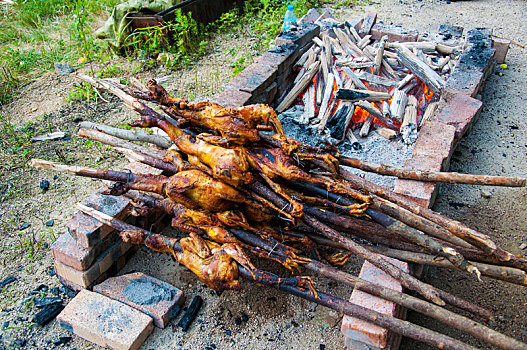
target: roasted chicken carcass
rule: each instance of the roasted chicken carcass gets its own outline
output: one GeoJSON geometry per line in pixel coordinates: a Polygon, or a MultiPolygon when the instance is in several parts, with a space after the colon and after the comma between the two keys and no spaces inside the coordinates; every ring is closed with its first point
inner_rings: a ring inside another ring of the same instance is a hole
{"type": "Polygon", "coordinates": [[[141,119],[130,123],[131,126],[142,127],[158,127],[166,132],[180,151],[188,155],[190,163],[199,167],[200,163],[209,167],[212,171],[214,177],[235,186],[242,184],[247,184],[253,182],[254,180],[250,171],[250,167],[244,150],[240,147],[226,148],[214,145],[186,134],[185,132],[161,116],[147,116],[143,115],[141,119]]]}
{"type": "Polygon", "coordinates": [[[260,139],[257,128],[258,125],[263,124],[267,125],[271,124],[282,141],[286,140],[281,124],[274,110],[266,104],[258,104],[232,108],[228,108],[212,102],[201,102],[194,104],[190,103],[186,100],[170,96],[163,87],[157,84],[155,80],[151,80],[147,85],[148,93],[149,97],[167,107],[170,114],[183,118],[188,121],[193,125],[212,130],[220,134],[222,136],[217,136],[209,134],[203,134],[198,137],[210,143],[224,145],[231,144],[246,145],[254,142],[260,139]]]}
{"type": "Polygon", "coordinates": [[[240,246],[234,243],[220,244],[204,239],[193,233],[178,241],[177,239],[155,234],[146,235],[144,231],[121,231],[120,235],[123,241],[135,244],[143,244],[156,251],[171,253],[177,261],[184,265],[197,275],[200,280],[213,290],[240,290],[238,264],[250,272],[258,283],[265,285],[278,285],[282,284],[289,285],[316,293],[312,281],[309,277],[299,277],[281,278],[267,273],[256,268],[240,246]],[[181,250],[176,249],[179,242],[181,250]]]}

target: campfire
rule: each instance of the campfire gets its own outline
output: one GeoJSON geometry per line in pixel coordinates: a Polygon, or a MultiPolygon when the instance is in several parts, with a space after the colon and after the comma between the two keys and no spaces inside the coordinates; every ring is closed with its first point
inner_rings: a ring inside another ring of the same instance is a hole
{"type": "MultiPolygon", "coordinates": [[[[363,24],[358,31],[350,22],[340,23],[332,21],[328,24],[323,22],[321,34],[313,39],[314,44],[293,64],[299,71],[292,88],[283,98],[277,108],[277,112],[293,117],[296,123],[307,125],[323,135],[323,139],[335,144],[339,144],[347,140],[357,151],[361,146],[352,130],[358,129],[360,137],[366,137],[373,128],[381,135],[390,139],[400,135],[405,144],[415,143],[420,127],[433,116],[438,106],[441,92],[461,53],[464,44],[460,38],[445,35],[437,41],[417,41],[417,34],[413,41],[397,42],[388,42],[388,34],[374,40],[369,28],[363,24]]],[[[374,23],[365,17],[364,23],[374,23]]]]}
{"type": "MultiPolygon", "coordinates": [[[[487,320],[493,316],[490,311],[421,281],[384,259],[380,254],[401,257],[407,255],[432,263],[440,258],[443,265],[464,271],[473,278],[488,277],[525,285],[526,259],[512,254],[499,247],[487,236],[347,171],[341,165],[372,166],[342,156],[334,147],[316,148],[286,136],[274,109],[262,104],[227,108],[211,102],[192,103],[169,95],[162,86],[151,80],[146,87],[135,81],[133,88],[109,80],[80,76],[86,83],[113,93],[141,117],[129,124],[136,128],[157,128],[165,131],[163,136],[93,124],[79,131],[79,135],[111,145],[130,158],[162,170],[164,175],[151,175],[64,165],[34,158],[29,165],[36,168],[69,172],[77,175],[115,181],[105,194],[128,196],[133,202],[132,215],[147,216],[162,211],[173,217],[172,226],[187,235],[181,239],[162,235],[128,224],[80,204],[79,209],[118,230],[123,240],[169,254],[192,271],[209,287],[215,290],[240,290],[239,278],[276,288],[444,349],[471,349],[469,345],[450,337],[407,322],[372,311],[320,290],[310,277],[301,275],[305,269],[430,316],[503,349],[526,348],[524,344],[473,320],[442,308],[447,304],[487,320]],[[351,254],[361,257],[395,278],[405,287],[420,294],[424,300],[362,280],[338,268],[345,263],[351,254]],[[291,276],[263,271],[252,263],[251,255],[273,260],[292,272],[291,276]],[[124,140],[139,140],[154,144],[158,148],[147,148],[124,140]],[[159,110],[149,106],[145,101],[155,104],[159,110]]],[[[297,95],[283,100],[277,111],[284,111],[302,90],[310,99],[317,130],[322,130],[335,119],[367,122],[392,130],[417,128],[436,97],[435,84],[443,80],[426,81],[403,70],[391,76],[397,86],[370,89],[379,83],[369,82],[365,89],[355,83],[347,71],[357,76],[357,68],[328,65],[327,77],[316,73],[325,61],[314,59],[317,47],[307,54],[305,72],[293,90],[297,95]],[[390,110],[401,113],[404,96],[408,95],[403,117],[396,119],[390,110]],[[320,105],[314,104],[320,91],[325,91],[320,105]]],[[[525,186],[525,179],[450,174],[444,181],[525,186]]],[[[375,54],[372,47],[373,72],[387,74],[382,61],[388,54],[375,54]]],[[[412,58],[407,47],[398,45],[396,52],[412,58]]],[[[441,174],[428,173],[423,177],[441,179],[441,174]]],[[[362,52],[370,52],[367,46],[354,45],[362,52]]],[[[420,180],[424,173],[410,172],[420,180]]],[[[411,129],[406,138],[410,142],[413,134],[411,129]]],[[[352,60],[365,65],[366,60],[352,60]]],[[[345,129],[337,135],[342,139],[345,129]]]]}

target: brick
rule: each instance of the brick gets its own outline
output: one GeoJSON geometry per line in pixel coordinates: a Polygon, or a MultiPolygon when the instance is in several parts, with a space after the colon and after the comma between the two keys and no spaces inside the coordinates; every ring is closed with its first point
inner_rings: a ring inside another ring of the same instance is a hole
{"type": "Polygon", "coordinates": [[[299,21],[300,24],[307,23],[314,23],[320,16],[320,14],[315,9],[311,8],[299,21]]]}
{"type": "Polygon", "coordinates": [[[464,28],[460,26],[456,26],[444,24],[441,24],[438,29],[438,33],[441,34],[446,35],[450,35],[454,37],[461,38],[463,34],[464,28]]]}
{"type": "MultiPolygon", "coordinates": [[[[72,218],[67,225],[68,231],[80,246],[84,248],[89,248],[101,243],[105,237],[115,230],[111,227],[101,224],[98,220],[79,211],[72,218]]],[[[129,204],[129,199],[123,196],[115,196],[103,195],[99,191],[86,199],[83,204],[98,210],[106,214],[119,219],[124,219],[127,214],[127,208],[129,204]]]]}
{"type": "Polygon", "coordinates": [[[139,272],[121,276],[110,278],[100,284],[94,286],[93,291],[124,303],[148,315],[153,318],[155,326],[161,328],[165,328],[166,326],[175,315],[184,301],[183,291],[165,282],[139,272]]]}
{"type": "MultiPolygon", "coordinates": [[[[420,204],[422,206],[428,208],[432,206],[435,201],[439,189],[439,185],[431,182],[427,182],[399,179],[397,179],[395,184],[394,191],[398,194],[406,196],[420,204]]],[[[442,165],[445,160],[443,157],[434,155],[420,155],[414,155],[403,164],[404,168],[438,171],[442,171],[442,165]]]]}
{"type": "Polygon", "coordinates": [[[492,29],[488,28],[476,28],[469,30],[466,34],[465,39],[467,43],[472,44],[479,45],[480,43],[484,43],[489,48],[492,44],[492,33],[493,33],[492,29]]]}
{"type": "Polygon", "coordinates": [[[372,39],[376,40],[380,39],[387,34],[389,42],[412,42],[417,40],[419,33],[418,31],[405,28],[399,26],[386,24],[382,22],[379,22],[372,27],[371,31],[372,39]]]}
{"type": "Polygon", "coordinates": [[[448,125],[454,126],[456,129],[455,136],[455,140],[457,143],[467,131],[480,114],[482,107],[482,101],[473,98],[462,94],[457,94],[451,98],[448,102],[440,106],[433,119],[434,121],[438,121],[448,125]]]}
{"type": "MultiPolygon", "coordinates": [[[[425,158],[438,159],[438,163],[425,162],[423,165],[428,167],[420,169],[434,170],[438,171],[447,169],[450,161],[450,157],[454,148],[456,132],[456,127],[452,125],[446,125],[442,122],[435,119],[435,118],[426,122],[421,129],[413,150],[411,159],[415,158],[420,161],[425,158]],[[439,165],[439,168],[435,165],[439,165]]],[[[414,165],[412,161],[410,165],[414,165]]]]}
{"type": "Polygon", "coordinates": [[[212,103],[213,102],[225,107],[239,107],[248,104],[248,102],[252,96],[252,94],[247,92],[242,91],[235,89],[227,88],[221,93],[217,96],[212,99],[212,103]]]}
{"type": "Polygon", "coordinates": [[[505,39],[493,37],[492,40],[492,46],[496,51],[495,58],[497,63],[500,64],[505,62],[511,41],[507,39],[505,39]]]}
{"type": "Polygon", "coordinates": [[[59,325],[63,328],[75,334],[80,337],[103,347],[114,349],[138,349],[154,329],[152,318],[129,306],[109,298],[103,295],[85,290],[83,290],[74,298],[69,303],[57,318],[59,325]]]}
{"type": "Polygon", "coordinates": [[[299,49],[303,47],[312,41],[312,39],[320,34],[320,26],[312,23],[304,23],[295,29],[297,30],[292,30],[284,32],[277,36],[275,40],[275,45],[292,44],[298,45],[299,49]]]}
{"type": "Polygon", "coordinates": [[[71,236],[68,232],[58,237],[58,239],[52,244],[52,253],[55,259],[63,264],[78,270],[85,270],[93,263],[96,258],[118,240],[118,235],[110,235],[111,239],[106,239],[97,246],[90,248],[84,248],[78,245],[76,241],[71,236]]]}
{"type": "Polygon", "coordinates": [[[299,46],[291,43],[286,44],[278,45],[271,48],[264,54],[258,58],[256,62],[269,67],[273,68],[277,71],[278,77],[286,70],[290,70],[294,62],[298,57],[298,52],[299,46]]]}
{"type": "Polygon", "coordinates": [[[264,104],[271,104],[274,100],[278,90],[278,84],[274,81],[270,86],[265,89],[262,93],[257,96],[252,96],[248,103],[251,104],[263,103],[264,104]]]}
{"type": "Polygon", "coordinates": [[[275,69],[271,67],[265,66],[259,63],[253,63],[230,81],[227,85],[227,88],[238,90],[250,93],[252,96],[256,96],[263,92],[265,89],[273,83],[277,73],[275,69]]]}
{"type": "Polygon", "coordinates": [[[364,18],[363,22],[360,29],[358,33],[361,38],[369,34],[372,28],[376,23],[377,17],[377,13],[373,12],[368,12],[364,18]]]}
{"type": "Polygon", "coordinates": [[[55,260],[55,272],[62,277],[62,278],[82,287],[86,288],[93,284],[101,275],[107,271],[131,248],[131,244],[120,241],[118,241],[99,256],[89,268],[85,270],[77,270],[60,262],[55,260]]]}
{"type": "MultiPolygon", "coordinates": [[[[342,323],[341,330],[345,337],[346,343],[346,347],[354,349],[367,348],[372,346],[378,348],[386,348],[390,339],[388,330],[365,321],[349,316],[344,316],[342,323]],[[357,346],[361,343],[361,347],[357,346]]],[[[358,290],[354,289],[350,298],[350,302],[354,303],[389,316],[399,316],[402,310],[394,303],[358,290]]],[[[402,292],[403,289],[399,282],[370,263],[366,261],[362,267],[359,277],[365,280],[402,292]]],[[[408,264],[385,256],[384,258],[405,271],[409,272],[408,264]]]]}
{"type": "Polygon", "coordinates": [[[472,67],[456,67],[453,72],[447,80],[445,87],[442,91],[442,98],[449,100],[456,95],[463,94],[471,97],[475,97],[481,89],[485,79],[484,73],[472,67]]]}

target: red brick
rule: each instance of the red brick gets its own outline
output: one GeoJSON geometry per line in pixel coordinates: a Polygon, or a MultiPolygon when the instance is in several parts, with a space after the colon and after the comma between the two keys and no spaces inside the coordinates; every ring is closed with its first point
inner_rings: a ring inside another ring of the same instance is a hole
{"type": "Polygon", "coordinates": [[[262,92],[273,83],[276,76],[276,69],[257,63],[253,63],[230,81],[227,85],[227,88],[238,90],[250,93],[251,95],[256,96],[262,92]]]}
{"type": "Polygon", "coordinates": [[[437,120],[435,116],[432,120],[426,122],[421,129],[413,150],[412,157],[433,157],[442,159],[441,164],[443,169],[448,165],[451,153],[453,150],[456,134],[456,126],[446,124],[437,120]]]}
{"type": "Polygon", "coordinates": [[[377,13],[373,12],[368,12],[364,18],[360,29],[358,33],[361,38],[369,34],[370,34],[372,28],[376,23],[377,17],[377,13]]]}
{"type": "Polygon", "coordinates": [[[111,268],[132,246],[128,243],[118,241],[99,256],[89,268],[85,270],[77,270],[60,262],[55,259],[55,270],[58,276],[59,275],[64,279],[84,288],[86,288],[93,284],[100,276],[111,268]]]}
{"type": "Polygon", "coordinates": [[[477,118],[482,108],[482,101],[461,94],[457,94],[451,98],[448,102],[440,106],[433,119],[434,121],[438,121],[448,125],[454,126],[456,128],[455,137],[455,141],[458,142],[477,118]]]}
{"type": "Polygon", "coordinates": [[[110,278],[100,284],[94,286],[93,291],[97,292],[124,303],[152,317],[156,326],[162,328],[166,327],[184,301],[183,292],[177,288],[167,283],[139,272],[121,276],[110,278]],[[140,293],[148,293],[148,297],[152,298],[150,302],[146,302],[140,293]]]}
{"type": "MultiPolygon", "coordinates": [[[[373,346],[379,348],[386,348],[390,339],[388,330],[365,321],[349,316],[344,316],[342,323],[341,330],[345,337],[346,341],[346,346],[353,349],[366,348],[373,346]],[[362,343],[362,347],[355,347],[358,343],[362,343]]],[[[400,308],[394,303],[354,289],[350,298],[350,302],[354,303],[389,316],[396,316],[400,315],[400,308]]],[[[402,292],[402,287],[399,282],[370,263],[366,261],[362,267],[359,277],[365,280],[402,292]]],[[[409,271],[408,264],[388,257],[383,257],[387,260],[407,272],[409,271]]]]}
{"type": "Polygon", "coordinates": [[[84,248],[78,245],[76,241],[71,236],[68,232],[58,237],[58,239],[52,244],[52,251],[54,258],[63,264],[78,270],[84,270],[88,268],[98,256],[116,242],[118,238],[117,235],[111,235],[112,239],[106,239],[100,244],[91,248],[84,248]]]}
{"type": "Polygon", "coordinates": [[[58,315],[57,319],[60,326],[82,338],[101,346],[113,349],[138,349],[150,334],[153,330],[153,321],[149,316],[138,311],[129,306],[109,298],[103,295],[85,290],[83,290],[76,297],[71,300],[62,312],[58,315]]]}
{"type": "MultiPolygon", "coordinates": [[[[101,224],[98,220],[79,211],[75,214],[67,225],[68,231],[76,241],[78,245],[84,248],[94,247],[102,242],[104,238],[114,231],[111,227],[101,224]]],[[[127,209],[129,202],[128,198],[121,196],[117,196],[101,195],[102,190],[87,198],[83,203],[88,206],[96,209],[106,214],[123,220],[127,214],[127,209]]]]}
{"type": "MultiPolygon", "coordinates": [[[[273,47],[266,52],[258,58],[256,62],[265,66],[266,66],[276,69],[278,75],[282,74],[286,70],[290,70],[294,62],[298,58],[299,52],[299,46],[291,43],[279,45],[273,47]]],[[[312,42],[305,46],[312,46],[312,42]]]]}
{"type": "MultiPolygon", "coordinates": [[[[406,196],[415,201],[424,207],[431,207],[435,201],[439,187],[437,184],[430,182],[415,181],[411,180],[397,179],[394,189],[394,192],[406,196]]],[[[445,158],[434,155],[422,155],[414,155],[404,163],[404,168],[440,171],[442,170],[442,165],[445,158]]]]}
{"type": "Polygon", "coordinates": [[[404,28],[400,26],[391,25],[381,22],[374,25],[371,30],[372,39],[376,40],[380,39],[387,34],[389,42],[412,42],[417,40],[419,33],[418,31],[404,28]]]}
{"type": "Polygon", "coordinates": [[[497,50],[496,51],[496,55],[495,56],[496,62],[500,64],[505,62],[511,41],[507,39],[505,39],[493,37],[492,42],[492,47],[497,50]]]}
{"type": "Polygon", "coordinates": [[[281,33],[275,40],[275,45],[290,44],[294,44],[298,45],[298,49],[302,49],[306,45],[312,41],[312,39],[320,34],[320,26],[312,23],[303,23],[294,30],[289,31],[281,33]]]}
{"type": "Polygon", "coordinates": [[[474,68],[466,67],[456,67],[453,72],[447,80],[445,87],[442,91],[442,97],[447,101],[459,94],[463,94],[468,96],[475,97],[482,88],[485,78],[484,73],[474,68]]]}
{"type": "Polygon", "coordinates": [[[250,100],[249,99],[249,104],[258,104],[256,103],[270,104],[274,101],[278,90],[278,85],[275,81],[272,84],[261,93],[257,96],[252,96],[250,100]]]}
{"type": "Polygon", "coordinates": [[[320,15],[315,9],[311,8],[299,21],[299,23],[314,23],[320,16],[320,15]]]}
{"type": "Polygon", "coordinates": [[[227,88],[221,93],[217,96],[212,99],[212,103],[213,102],[225,107],[239,107],[248,104],[248,102],[253,95],[249,93],[235,89],[227,88]]]}

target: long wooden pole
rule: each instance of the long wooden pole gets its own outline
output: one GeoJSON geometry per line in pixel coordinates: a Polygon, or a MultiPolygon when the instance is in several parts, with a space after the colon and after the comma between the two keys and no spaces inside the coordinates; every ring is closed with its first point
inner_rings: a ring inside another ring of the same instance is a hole
{"type": "Polygon", "coordinates": [[[388,165],[376,163],[348,157],[341,157],[339,160],[340,164],[363,170],[363,171],[372,172],[388,176],[394,176],[403,179],[431,182],[438,182],[460,184],[482,185],[495,186],[519,187],[523,187],[527,186],[527,178],[483,175],[465,174],[454,172],[439,172],[426,170],[412,169],[406,169],[388,165]]]}

